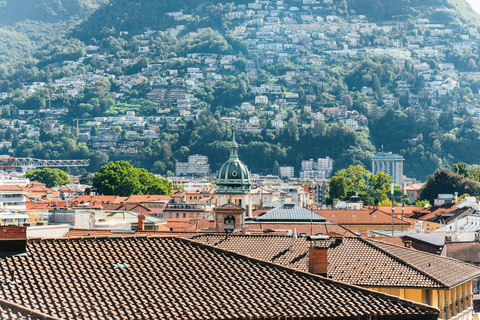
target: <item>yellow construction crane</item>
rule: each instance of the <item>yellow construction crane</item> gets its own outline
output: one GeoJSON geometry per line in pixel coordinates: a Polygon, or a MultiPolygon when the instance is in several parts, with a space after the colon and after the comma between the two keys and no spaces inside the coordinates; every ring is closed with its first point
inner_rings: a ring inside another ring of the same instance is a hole
{"type": "Polygon", "coordinates": [[[79,121],[86,120],[95,120],[95,118],[83,118],[81,119],[77,117],[78,118],[74,118],[73,121],[75,122],[76,120],[76,127],[77,137],[78,139],[79,129],[79,121]]]}

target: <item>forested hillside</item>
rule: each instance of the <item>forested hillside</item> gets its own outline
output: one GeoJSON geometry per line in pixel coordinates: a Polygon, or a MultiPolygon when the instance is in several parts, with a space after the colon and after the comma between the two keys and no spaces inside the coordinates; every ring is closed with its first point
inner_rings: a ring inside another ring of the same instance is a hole
{"type": "Polygon", "coordinates": [[[438,23],[473,23],[480,26],[480,17],[472,11],[471,7],[466,0],[342,0],[338,6],[338,10],[344,10],[351,14],[353,13],[365,15],[377,21],[383,21],[393,19],[403,20],[404,16],[416,17],[421,14],[426,17],[438,23]]]}
{"type": "MultiPolygon", "coordinates": [[[[28,57],[0,66],[0,144],[4,154],[51,159],[90,158],[93,172],[109,160],[127,160],[133,164],[163,175],[172,174],[178,162],[185,162],[191,154],[208,155],[213,172],[228,157],[228,143],[235,129],[242,159],[255,173],[278,173],[278,166],[293,166],[298,174],[304,160],[329,157],[335,160],[335,170],[360,164],[370,170],[372,156],[381,149],[405,156],[404,171],[407,176],[423,180],[439,167],[452,167],[457,161],[475,165],[480,157],[480,31],[474,22],[478,18],[464,2],[402,0],[396,1],[363,0],[301,1],[289,0],[260,3],[252,0],[226,1],[153,1],[111,0],[64,34],[36,48],[35,44],[50,37],[71,22],[16,22],[16,28],[23,27],[30,39],[17,30],[16,37],[24,46],[6,40],[11,53],[34,50],[28,57]],[[440,14],[455,13],[444,20],[440,14]]],[[[63,6],[46,6],[46,21],[54,21],[56,16],[68,17],[74,8],[62,2],[63,6]]],[[[99,3],[79,2],[86,11],[99,3]]],[[[0,37],[12,40],[12,34],[0,32],[0,37]]]]}
{"type": "Polygon", "coordinates": [[[41,44],[56,37],[61,35],[71,26],[87,16],[99,7],[105,0],[0,0],[0,64],[12,61],[30,53],[41,44]]]}

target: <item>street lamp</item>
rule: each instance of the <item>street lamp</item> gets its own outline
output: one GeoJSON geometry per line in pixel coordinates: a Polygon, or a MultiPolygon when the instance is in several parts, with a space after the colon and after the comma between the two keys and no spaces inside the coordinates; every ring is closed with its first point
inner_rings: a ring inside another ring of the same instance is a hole
{"type": "Polygon", "coordinates": [[[392,237],[394,237],[394,184],[392,180],[391,187],[391,194],[392,208],[391,206],[392,214],[392,237]]]}

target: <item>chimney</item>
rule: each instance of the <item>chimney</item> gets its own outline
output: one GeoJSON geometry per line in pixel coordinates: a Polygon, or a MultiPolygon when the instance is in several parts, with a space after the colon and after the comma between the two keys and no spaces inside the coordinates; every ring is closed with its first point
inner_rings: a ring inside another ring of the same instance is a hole
{"type": "Polygon", "coordinates": [[[27,228],[23,226],[4,226],[0,228],[0,255],[11,254],[26,253],[26,247],[27,239],[26,232],[27,228]]]}
{"type": "Polygon", "coordinates": [[[458,192],[456,192],[454,193],[454,197],[455,203],[457,201],[458,197],[458,192]]]}
{"type": "Polygon", "coordinates": [[[138,215],[138,222],[137,231],[144,231],[145,229],[145,220],[146,216],[144,215],[138,215]]]}
{"type": "Polygon", "coordinates": [[[410,240],[404,240],[404,246],[407,248],[411,248],[412,241],[410,240]]]}
{"type": "Polygon", "coordinates": [[[328,262],[328,247],[326,246],[319,247],[315,246],[309,246],[309,252],[308,269],[310,273],[318,274],[322,276],[327,276],[328,262]]]}

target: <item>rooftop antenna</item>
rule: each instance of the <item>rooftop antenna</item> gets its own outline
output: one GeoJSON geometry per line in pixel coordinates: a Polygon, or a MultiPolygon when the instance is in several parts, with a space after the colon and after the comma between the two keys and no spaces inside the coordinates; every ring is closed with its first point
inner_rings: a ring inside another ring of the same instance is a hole
{"type": "Polygon", "coordinates": [[[382,147],[382,152],[380,153],[384,153],[384,148],[382,144],[381,149],[382,147]]]}

